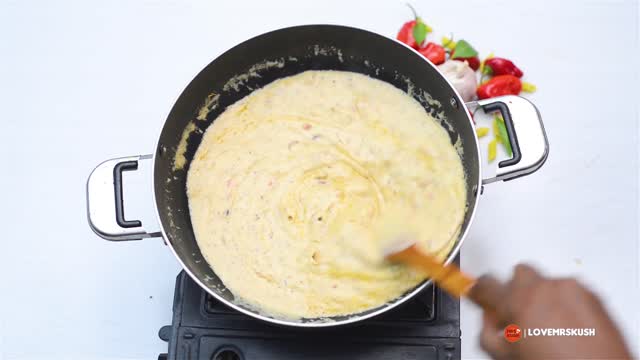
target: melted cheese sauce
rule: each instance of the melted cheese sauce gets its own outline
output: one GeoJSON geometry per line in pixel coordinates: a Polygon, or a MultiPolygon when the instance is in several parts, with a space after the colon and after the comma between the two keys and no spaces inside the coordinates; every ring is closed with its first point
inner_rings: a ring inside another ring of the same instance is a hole
{"type": "Polygon", "coordinates": [[[356,73],[332,71],[309,71],[278,80],[244,98],[225,110],[207,130],[190,166],[187,184],[191,220],[198,244],[206,260],[235,296],[271,315],[293,318],[312,318],[351,314],[382,305],[416,286],[425,277],[403,266],[383,262],[381,247],[385,240],[400,233],[409,233],[423,249],[444,259],[457,239],[466,208],[466,190],[462,163],[445,130],[412,98],[390,84],[356,73]]]}

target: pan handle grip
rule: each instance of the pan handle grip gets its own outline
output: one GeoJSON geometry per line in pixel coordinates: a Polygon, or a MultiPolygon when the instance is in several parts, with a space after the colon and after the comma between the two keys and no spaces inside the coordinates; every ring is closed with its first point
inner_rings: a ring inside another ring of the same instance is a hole
{"type": "Polygon", "coordinates": [[[499,110],[503,118],[513,153],[513,158],[499,162],[495,177],[483,179],[483,184],[511,180],[528,175],[538,170],[546,161],[549,151],[549,146],[543,123],[539,112],[533,103],[522,97],[514,95],[508,95],[479,101],[466,105],[476,105],[481,108],[487,113],[499,110]]]}
{"type": "Polygon", "coordinates": [[[110,159],[99,164],[90,174],[87,183],[87,212],[90,227],[97,235],[107,240],[114,241],[139,240],[144,238],[162,236],[159,232],[151,233],[146,231],[140,220],[126,220],[124,213],[123,187],[122,174],[125,171],[137,170],[139,161],[151,159],[153,155],[141,155],[110,159]]]}

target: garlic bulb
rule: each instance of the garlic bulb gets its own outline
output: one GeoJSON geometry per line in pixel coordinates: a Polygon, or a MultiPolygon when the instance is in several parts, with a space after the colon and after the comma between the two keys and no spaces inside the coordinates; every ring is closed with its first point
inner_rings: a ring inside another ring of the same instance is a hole
{"type": "Polygon", "coordinates": [[[452,60],[447,60],[446,62],[438,66],[438,68],[445,76],[459,93],[465,102],[473,100],[476,93],[477,83],[476,74],[474,70],[470,68],[467,62],[452,60]]]}

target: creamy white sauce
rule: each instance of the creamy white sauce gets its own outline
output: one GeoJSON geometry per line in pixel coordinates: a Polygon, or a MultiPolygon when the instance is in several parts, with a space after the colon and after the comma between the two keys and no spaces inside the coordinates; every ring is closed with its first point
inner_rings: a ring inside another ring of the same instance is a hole
{"type": "Polygon", "coordinates": [[[381,244],[398,233],[411,234],[422,248],[444,259],[458,236],[465,209],[466,191],[462,163],[445,130],[412,98],[390,84],[351,72],[325,71],[309,71],[276,81],[244,98],[225,110],[207,130],[190,166],[187,184],[191,219],[198,244],[206,260],[234,295],[266,313],[278,316],[315,318],[356,313],[380,305],[397,297],[423,280],[424,276],[399,265],[392,265],[382,261],[381,244]]]}

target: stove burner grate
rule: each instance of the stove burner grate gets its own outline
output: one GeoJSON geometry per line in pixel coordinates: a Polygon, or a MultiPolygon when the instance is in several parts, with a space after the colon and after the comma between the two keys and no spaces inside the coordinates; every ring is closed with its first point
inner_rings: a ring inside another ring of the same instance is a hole
{"type": "Polygon", "coordinates": [[[159,355],[159,360],[284,360],[292,359],[327,360],[375,360],[382,359],[405,360],[430,359],[449,360],[460,359],[460,331],[459,302],[435,287],[429,287],[415,298],[385,314],[353,325],[332,329],[294,329],[275,326],[256,320],[227,307],[205,292],[182,271],[177,277],[174,299],[172,325],[163,327],[159,333],[161,339],[168,342],[168,353],[159,355]]]}

